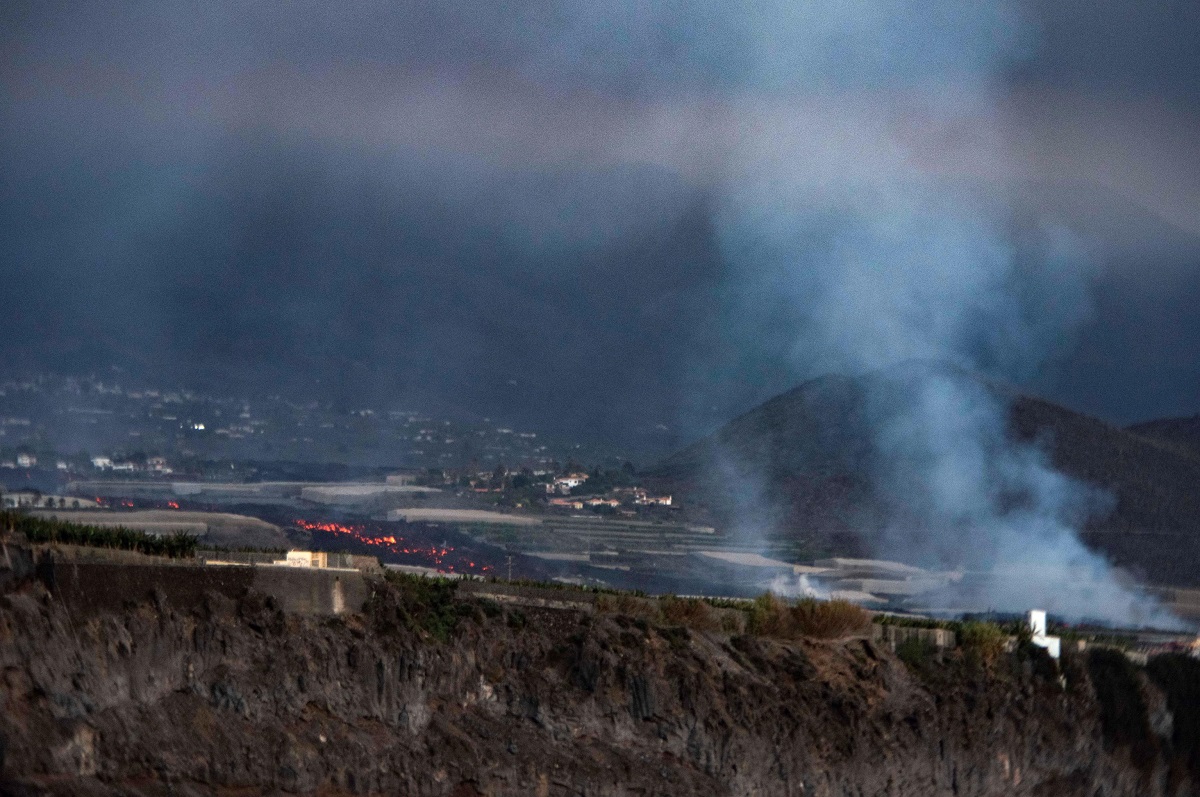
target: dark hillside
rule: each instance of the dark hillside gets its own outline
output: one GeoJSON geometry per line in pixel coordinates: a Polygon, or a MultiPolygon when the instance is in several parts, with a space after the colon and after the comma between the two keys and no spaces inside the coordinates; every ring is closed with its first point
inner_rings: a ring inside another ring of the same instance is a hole
{"type": "Polygon", "coordinates": [[[687,497],[686,504],[699,509],[706,519],[727,527],[748,522],[765,527],[793,529],[797,531],[780,542],[795,544],[794,555],[815,556],[827,553],[866,553],[860,530],[876,526],[881,521],[866,473],[870,450],[865,427],[866,392],[860,381],[840,376],[830,376],[805,383],[736,418],[713,435],[690,446],[668,459],[653,474],[687,497]],[[756,516],[765,510],[770,517],[756,516]]]}
{"type": "MultiPolygon", "coordinates": [[[[726,524],[744,523],[748,507],[763,505],[771,507],[757,522],[773,529],[770,542],[795,556],[850,555],[871,552],[872,540],[895,510],[879,497],[871,478],[872,445],[865,414],[868,402],[910,378],[896,370],[853,378],[831,376],[815,379],[766,402],[665,461],[655,473],[713,521],[726,524]]],[[[1200,487],[1200,456],[1175,444],[1132,432],[1055,404],[976,379],[976,383],[1009,404],[1010,434],[1016,439],[1036,441],[1048,450],[1057,469],[1108,491],[1115,501],[1107,517],[1093,519],[1083,533],[1087,544],[1150,581],[1183,585],[1200,583],[1200,487]]]]}
{"type": "Polygon", "coordinates": [[[1200,414],[1190,417],[1157,419],[1129,426],[1128,431],[1141,436],[1154,439],[1177,447],[1188,453],[1200,456],[1200,414]]]}
{"type": "Polygon", "coordinates": [[[1069,474],[1110,491],[1115,499],[1115,508],[1106,518],[1093,520],[1085,530],[1084,539],[1090,546],[1149,581],[1180,584],[1200,584],[1200,457],[1169,443],[1136,434],[1043,400],[1020,396],[1013,405],[1011,415],[1014,432],[1023,438],[1039,437],[1047,441],[1056,467],[1069,474]]]}

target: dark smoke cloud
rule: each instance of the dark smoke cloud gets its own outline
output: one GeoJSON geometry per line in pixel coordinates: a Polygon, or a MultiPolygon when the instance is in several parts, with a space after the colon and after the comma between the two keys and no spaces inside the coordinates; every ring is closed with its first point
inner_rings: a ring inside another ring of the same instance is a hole
{"type": "MultiPolygon", "coordinates": [[[[1196,338],[1197,157],[1188,135],[1197,116],[1194,8],[1072,4],[856,2],[833,8],[785,3],[692,2],[673,5],[529,1],[512,4],[11,3],[1,12],[0,279],[10,300],[0,354],[11,367],[86,370],[117,363],[145,376],[253,391],[297,390],[340,401],[424,402],[663,449],[835,362],[829,351],[797,358],[798,339],[782,330],[800,311],[769,289],[773,265],[747,275],[731,248],[730,204],[773,173],[806,208],[791,243],[815,258],[881,186],[959,183],[972,201],[1018,209],[1000,222],[1032,240],[1012,277],[1029,298],[1054,296],[1059,272],[1039,268],[1054,240],[1071,240],[1094,267],[1069,285],[1091,297],[1092,311],[1034,367],[982,336],[971,355],[1070,403],[1121,420],[1192,411],[1200,383],[1190,351],[1196,338]],[[676,435],[646,437],[660,423],[676,435]],[[1048,219],[1068,234],[1043,234],[1048,219]]],[[[820,291],[821,268],[802,278],[820,291]]]]}

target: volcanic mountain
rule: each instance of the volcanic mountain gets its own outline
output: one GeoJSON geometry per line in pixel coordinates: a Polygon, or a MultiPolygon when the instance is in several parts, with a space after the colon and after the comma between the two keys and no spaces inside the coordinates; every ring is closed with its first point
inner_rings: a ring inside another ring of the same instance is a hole
{"type": "Polygon", "coordinates": [[[903,499],[882,488],[878,478],[878,435],[871,430],[881,400],[930,374],[959,381],[1006,407],[1007,439],[1040,448],[1056,470],[1099,489],[1101,507],[1081,523],[1080,535],[1086,545],[1147,582],[1182,586],[1200,584],[1200,500],[1200,452],[1185,445],[1185,435],[1158,435],[1155,423],[1125,429],[951,367],[924,364],[892,368],[854,377],[831,375],[814,379],[773,398],[667,459],[652,472],[654,480],[684,496],[703,518],[730,528],[753,526],[771,549],[803,559],[827,555],[870,555],[885,527],[906,511],[903,499]]]}
{"type": "Polygon", "coordinates": [[[1136,424],[1127,428],[1130,432],[1145,437],[1155,439],[1182,449],[1185,454],[1200,456],[1200,414],[1189,417],[1156,419],[1136,424]]]}

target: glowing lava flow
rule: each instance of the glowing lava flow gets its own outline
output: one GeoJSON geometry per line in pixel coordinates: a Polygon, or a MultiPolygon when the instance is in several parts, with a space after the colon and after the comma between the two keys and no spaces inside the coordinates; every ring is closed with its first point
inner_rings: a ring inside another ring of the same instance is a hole
{"type": "Polygon", "coordinates": [[[454,546],[421,545],[406,541],[405,538],[377,531],[374,532],[363,525],[347,525],[331,522],[314,522],[298,519],[294,523],[302,529],[352,537],[358,543],[381,549],[396,556],[419,560],[424,564],[431,563],[433,567],[444,572],[456,572],[456,568],[482,573],[493,569],[490,565],[479,566],[474,562],[455,554],[454,546]]]}

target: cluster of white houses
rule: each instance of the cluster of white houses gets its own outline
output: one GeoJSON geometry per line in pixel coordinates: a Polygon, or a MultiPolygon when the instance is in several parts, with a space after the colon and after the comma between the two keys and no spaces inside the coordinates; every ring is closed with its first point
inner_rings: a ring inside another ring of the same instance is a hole
{"type": "Polygon", "coordinates": [[[144,465],[130,461],[114,461],[111,457],[101,456],[91,457],[91,464],[95,470],[121,472],[146,471],[165,474],[170,474],[174,472],[164,457],[150,457],[146,460],[144,465]]]}

